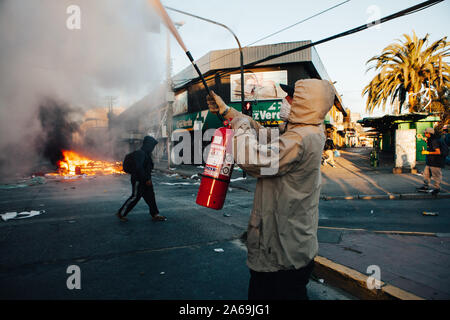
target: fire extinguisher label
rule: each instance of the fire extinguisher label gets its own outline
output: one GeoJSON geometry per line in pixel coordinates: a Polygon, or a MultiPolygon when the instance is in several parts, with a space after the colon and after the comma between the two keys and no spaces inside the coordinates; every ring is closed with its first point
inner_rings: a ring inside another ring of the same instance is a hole
{"type": "Polygon", "coordinates": [[[225,150],[226,152],[225,146],[212,144],[210,150],[205,168],[204,174],[212,177],[217,178],[219,175],[224,161],[225,155],[225,150]]]}
{"type": "Polygon", "coordinates": [[[213,144],[222,145],[222,136],[214,136],[213,140],[213,144]]]}
{"type": "Polygon", "coordinates": [[[225,147],[221,145],[211,145],[211,148],[208,156],[207,163],[208,165],[217,166],[221,166],[223,163],[225,155],[225,147]]]}
{"type": "Polygon", "coordinates": [[[216,178],[219,176],[219,172],[218,168],[214,166],[207,165],[205,166],[204,175],[205,175],[216,178]]]}

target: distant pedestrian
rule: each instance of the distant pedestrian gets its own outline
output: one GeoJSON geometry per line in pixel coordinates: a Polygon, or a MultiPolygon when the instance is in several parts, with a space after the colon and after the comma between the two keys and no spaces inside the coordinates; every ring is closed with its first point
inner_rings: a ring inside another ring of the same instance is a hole
{"type": "Polygon", "coordinates": [[[159,215],[159,211],[157,207],[151,175],[154,164],[151,155],[152,152],[158,142],[152,136],[146,136],[143,140],[143,145],[140,149],[130,154],[131,170],[130,169],[131,179],[132,194],[125,202],[116,214],[121,221],[129,221],[126,217],[129,212],[133,209],[142,197],[143,197],[148,206],[153,221],[165,221],[166,217],[159,215]]]}
{"type": "MultiPolygon", "coordinates": [[[[424,132],[426,138],[427,146],[427,150],[423,150],[422,154],[426,155],[426,165],[423,173],[424,181],[424,186],[417,188],[419,192],[430,192],[434,195],[440,192],[440,185],[442,178],[442,172],[441,168],[445,167],[445,159],[441,155],[441,147],[440,138],[436,136],[433,128],[426,128],[424,132]],[[434,180],[434,188],[430,189],[431,178],[434,180]]],[[[423,138],[420,134],[418,137],[423,138]]]]}
{"type": "Polygon", "coordinates": [[[325,165],[329,164],[330,166],[335,167],[334,156],[334,152],[336,149],[336,148],[332,139],[330,138],[328,138],[325,143],[324,148],[324,153],[325,155],[323,163],[325,165]]]}
{"type": "MultiPolygon", "coordinates": [[[[443,131],[443,135],[442,138],[441,138],[448,148],[450,147],[450,133],[448,131],[448,125],[444,125],[442,131],[443,131]]],[[[450,158],[447,154],[445,161],[445,164],[450,164],[450,158]]]]}
{"type": "Polygon", "coordinates": [[[447,145],[450,145],[450,135],[448,129],[448,125],[444,125],[443,128],[442,127],[444,141],[445,141],[447,145]]]}

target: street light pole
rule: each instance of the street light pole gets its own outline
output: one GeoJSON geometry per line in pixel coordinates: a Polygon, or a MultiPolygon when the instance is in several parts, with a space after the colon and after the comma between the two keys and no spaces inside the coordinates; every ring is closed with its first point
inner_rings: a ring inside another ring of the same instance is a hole
{"type": "Polygon", "coordinates": [[[221,23],[205,18],[189,13],[176,9],[165,6],[166,9],[180,13],[208,22],[218,25],[226,29],[230,32],[231,32],[233,36],[237,42],[239,48],[240,56],[240,63],[241,85],[241,107],[243,111],[244,109],[245,100],[244,87],[244,74],[243,67],[244,63],[243,58],[243,51],[239,40],[233,31],[227,26],[221,23]]]}

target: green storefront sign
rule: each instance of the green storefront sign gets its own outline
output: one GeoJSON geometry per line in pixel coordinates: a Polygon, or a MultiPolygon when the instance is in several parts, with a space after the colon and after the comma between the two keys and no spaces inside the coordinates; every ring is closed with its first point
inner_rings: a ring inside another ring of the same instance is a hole
{"type": "MultiPolygon", "coordinates": [[[[272,100],[268,101],[262,101],[252,102],[252,116],[255,121],[257,121],[263,125],[266,126],[278,125],[282,122],[279,117],[280,110],[281,106],[281,100],[272,100]]],[[[228,104],[239,111],[241,111],[241,102],[235,103],[237,102],[228,104]]]]}
{"type": "MultiPolygon", "coordinates": [[[[203,110],[198,112],[182,114],[173,117],[173,130],[181,129],[192,130],[198,130],[202,129],[204,130],[212,128],[218,128],[222,126],[222,124],[216,114],[209,113],[208,110],[203,110]]],[[[279,117],[279,115],[281,104],[281,100],[272,100],[270,101],[264,101],[252,102],[253,119],[265,126],[277,125],[282,122],[279,117]]],[[[228,105],[241,112],[241,102],[233,102],[228,105]]]]}

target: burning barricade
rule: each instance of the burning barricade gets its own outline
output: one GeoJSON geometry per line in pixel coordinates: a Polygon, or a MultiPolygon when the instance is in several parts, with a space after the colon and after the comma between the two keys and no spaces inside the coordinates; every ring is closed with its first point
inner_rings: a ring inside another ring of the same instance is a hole
{"type": "Polygon", "coordinates": [[[122,169],[122,162],[118,161],[114,162],[99,160],[92,159],[80,154],[73,151],[67,150],[63,150],[62,152],[64,159],[59,161],[58,162],[58,172],[46,174],[45,176],[50,177],[54,177],[61,176],[66,177],[85,176],[104,175],[108,175],[125,174],[122,169]]]}

